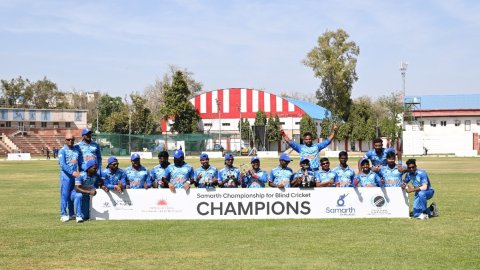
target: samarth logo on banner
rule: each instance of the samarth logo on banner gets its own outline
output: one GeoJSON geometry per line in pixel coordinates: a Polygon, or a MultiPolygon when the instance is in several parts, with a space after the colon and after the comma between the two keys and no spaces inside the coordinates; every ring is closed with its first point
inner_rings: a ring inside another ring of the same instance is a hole
{"type": "Polygon", "coordinates": [[[346,197],[347,197],[349,193],[345,193],[347,194],[341,194],[338,198],[336,202],[336,206],[334,207],[326,207],[325,212],[328,214],[343,216],[355,216],[356,209],[353,207],[348,207],[348,205],[346,197]]]}

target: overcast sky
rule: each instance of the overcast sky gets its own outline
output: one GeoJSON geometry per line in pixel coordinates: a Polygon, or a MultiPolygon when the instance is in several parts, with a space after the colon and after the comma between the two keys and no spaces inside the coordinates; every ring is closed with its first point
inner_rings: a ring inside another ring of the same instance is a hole
{"type": "Polygon", "coordinates": [[[0,79],[10,79],[19,76],[33,80],[47,78],[57,83],[60,90],[99,90],[114,96],[123,96],[133,91],[141,92],[168,71],[171,64],[185,68],[194,73],[194,78],[203,83],[205,90],[235,87],[262,89],[273,93],[290,92],[314,93],[321,81],[313,77],[313,71],[300,62],[315,45],[319,36],[327,30],[344,29],[360,48],[357,67],[359,79],[354,85],[352,97],[366,95],[374,97],[401,90],[402,82],[399,68],[401,60],[408,62],[406,81],[406,95],[478,93],[480,33],[480,1],[408,1],[290,1],[162,1],[130,0],[100,1],[0,0],[0,79]]]}

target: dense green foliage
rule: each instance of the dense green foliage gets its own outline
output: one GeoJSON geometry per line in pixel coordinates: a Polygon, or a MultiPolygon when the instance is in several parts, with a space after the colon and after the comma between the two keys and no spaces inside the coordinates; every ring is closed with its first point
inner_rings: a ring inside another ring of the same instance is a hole
{"type": "Polygon", "coordinates": [[[345,122],[348,118],[349,109],[352,103],[351,94],[354,82],[358,80],[356,69],[357,57],[359,54],[359,47],[352,41],[348,41],[349,36],[342,28],[335,31],[327,31],[318,38],[317,45],[307,55],[304,64],[312,69],[316,78],[321,78],[321,84],[316,94],[317,96],[318,104],[328,109],[336,121],[343,119],[345,122]]]}
{"type": "Polygon", "coordinates": [[[311,117],[306,114],[304,115],[303,115],[300,121],[300,134],[303,139],[303,134],[306,132],[311,132],[314,140],[318,138],[317,129],[315,123],[315,122],[311,117]]]}

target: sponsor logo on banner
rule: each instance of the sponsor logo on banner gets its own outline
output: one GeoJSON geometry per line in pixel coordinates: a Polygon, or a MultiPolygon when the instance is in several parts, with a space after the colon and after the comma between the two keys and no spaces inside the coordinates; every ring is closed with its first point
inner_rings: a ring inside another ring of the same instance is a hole
{"type": "Polygon", "coordinates": [[[132,208],[133,204],[130,200],[115,199],[110,201],[105,201],[102,205],[103,208],[114,208],[117,210],[127,210],[132,208]]]}
{"type": "Polygon", "coordinates": [[[150,205],[145,211],[146,212],[167,213],[177,213],[182,212],[182,209],[177,208],[171,203],[166,199],[164,198],[159,198],[154,205],[150,205]]]}
{"type": "Polygon", "coordinates": [[[331,206],[326,207],[325,212],[328,214],[330,214],[342,216],[355,216],[356,209],[353,207],[348,207],[348,205],[346,202],[346,197],[347,197],[349,193],[345,193],[347,194],[341,194],[337,200],[336,202],[336,206],[334,207],[329,207],[331,206]]]}
{"type": "Polygon", "coordinates": [[[369,215],[373,216],[380,215],[384,216],[387,215],[387,216],[392,214],[386,209],[386,207],[388,204],[388,203],[384,195],[382,194],[376,194],[371,197],[371,204],[373,207],[370,212],[369,215]]]}

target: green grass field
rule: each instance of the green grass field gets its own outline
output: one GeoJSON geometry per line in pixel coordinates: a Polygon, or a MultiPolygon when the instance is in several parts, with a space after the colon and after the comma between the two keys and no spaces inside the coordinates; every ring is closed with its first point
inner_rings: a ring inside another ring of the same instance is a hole
{"type": "MultiPolygon", "coordinates": [[[[434,199],[439,207],[441,216],[426,221],[409,219],[334,219],[298,220],[170,221],[92,221],[79,224],[73,222],[61,223],[59,219],[59,175],[57,161],[0,161],[0,269],[235,269],[480,269],[480,160],[473,158],[421,158],[417,162],[418,166],[427,170],[436,191],[434,199]]],[[[270,170],[278,162],[273,159],[262,161],[262,168],[270,170]]],[[[151,170],[156,160],[145,160],[144,165],[151,170]]],[[[195,167],[200,164],[196,158],[186,160],[195,167]]],[[[212,160],[213,166],[221,167],[223,160],[212,160]]],[[[249,163],[249,159],[236,159],[235,164],[249,163]]],[[[129,160],[120,160],[121,167],[126,167],[129,160]]],[[[298,159],[292,163],[292,168],[297,169],[298,159]]],[[[351,159],[350,164],[356,164],[356,160],[351,159]]]]}

